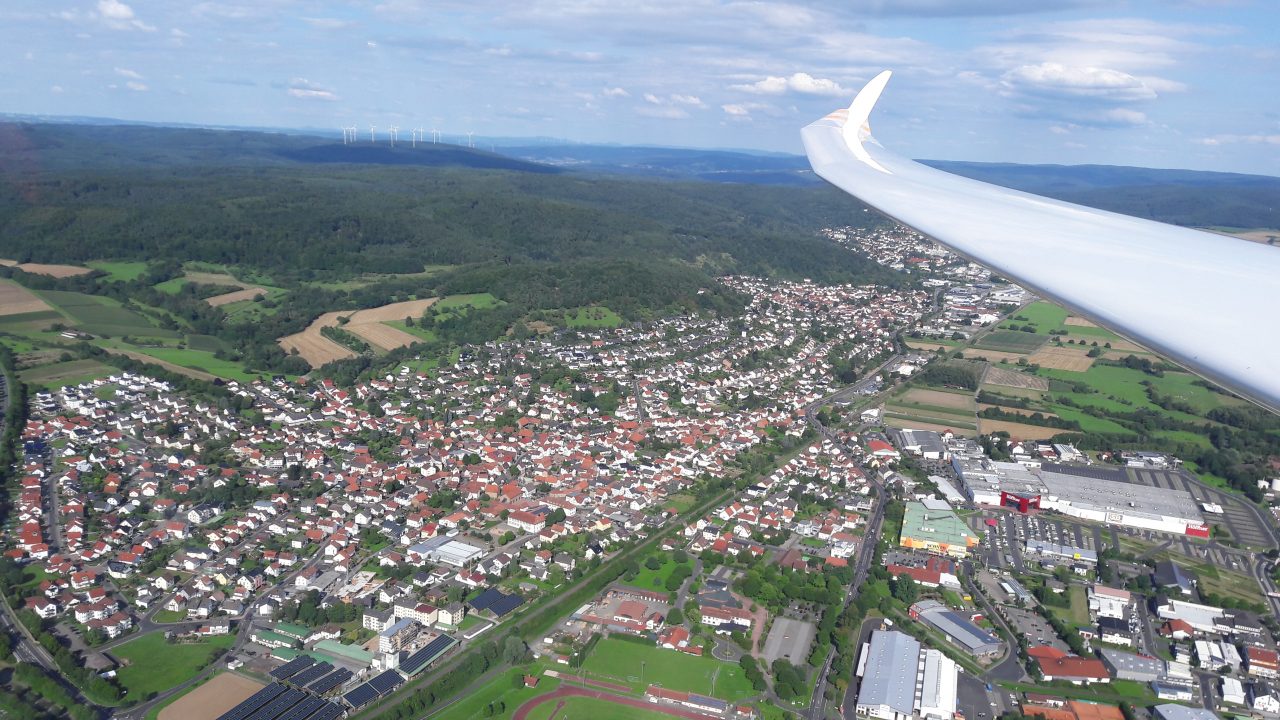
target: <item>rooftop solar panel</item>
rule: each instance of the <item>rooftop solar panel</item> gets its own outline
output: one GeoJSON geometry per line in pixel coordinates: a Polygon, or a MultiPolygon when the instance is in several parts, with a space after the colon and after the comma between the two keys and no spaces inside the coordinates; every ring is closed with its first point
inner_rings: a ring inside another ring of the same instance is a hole
{"type": "Polygon", "coordinates": [[[331,664],[326,662],[319,662],[303,670],[287,680],[288,683],[299,687],[303,687],[329,673],[335,667],[331,664]]]}
{"type": "Polygon", "coordinates": [[[453,637],[446,635],[440,635],[425,646],[412,654],[400,663],[400,672],[411,675],[417,672],[431,662],[456,642],[453,637]]]}
{"type": "Polygon", "coordinates": [[[345,709],[336,703],[332,702],[327,702],[308,720],[335,720],[340,717],[345,713],[345,709]]]}
{"type": "Polygon", "coordinates": [[[305,693],[294,689],[287,690],[253,713],[248,716],[248,720],[274,720],[306,697],[305,693]]]}
{"type": "Polygon", "coordinates": [[[384,695],[390,692],[404,682],[404,678],[395,670],[388,670],[371,679],[368,684],[372,686],[380,695],[384,695]]]}
{"type": "Polygon", "coordinates": [[[278,683],[273,683],[264,687],[218,718],[218,720],[243,720],[286,690],[285,686],[278,683]]]}
{"type": "Polygon", "coordinates": [[[473,599],[469,603],[474,610],[483,610],[491,606],[492,604],[505,596],[500,591],[495,588],[489,588],[473,599]]]}
{"type": "Polygon", "coordinates": [[[366,682],[347,692],[343,697],[345,702],[354,708],[359,708],[377,698],[380,694],[370,683],[366,682]]]}
{"type": "Polygon", "coordinates": [[[501,617],[511,612],[525,602],[523,597],[516,595],[505,595],[487,608],[497,616],[501,617]]]}
{"type": "Polygon", "coordinates": [[[335,671],[311,683],[306,688],[313,693],[323,694],[328,692],[350,679],[354,675],[351,671],[345,668],[340,668],[335,671]]]}
{"type": "Polygon", "coordinates": [[[308,695],[299,703],[277,718],[277,720],[304,720],[309,717],[317,710],[325,704],[325,701],[317,697],[308,695]]]}
{"type": "Polygon", "coordinates": [[[288,678],[298,673],[312,665],[315,661],[309,656],[303,655],[297,657],[281,666],[276,668],[269,673],[271,677],[280,680],[288,678]]]}

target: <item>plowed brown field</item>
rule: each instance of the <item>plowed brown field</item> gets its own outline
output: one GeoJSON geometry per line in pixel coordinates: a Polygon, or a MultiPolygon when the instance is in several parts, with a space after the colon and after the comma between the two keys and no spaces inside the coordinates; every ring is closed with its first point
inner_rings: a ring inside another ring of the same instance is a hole
{"type": "Polygon", "coordinates": [[[435,302],[437,298],[425,298],[354,311],[341,311],[322,314],[303,331],[279,339],[279,345],[288,352],[297,347],[299,355],[314,368],[335,360],[353,357],[355,353],[323,336],[320,331],[325,327],[339,326],[339,317],[347,317],[349,321],[341,328],[365,339],[371,343],[385,349],[400,347],[419,341],[414,336],[381,323],[385,321],[401,320],[407,317],[418,317],[435,302]]]}

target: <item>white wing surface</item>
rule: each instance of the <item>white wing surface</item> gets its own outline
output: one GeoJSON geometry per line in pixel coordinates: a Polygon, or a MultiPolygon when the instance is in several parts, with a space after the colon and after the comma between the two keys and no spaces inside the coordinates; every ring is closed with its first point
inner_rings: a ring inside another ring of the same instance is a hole
{"type": "Polygon", "coordinates": [[[802,137],[810,163],[817,174],[844,191],[953,250],[1275,412],[1280,412],[1280,321],[1275,304],[1280,283],[1280,250],[1251,242],[1071,204],[952,175],[897,156],[873,139],[867,119],[890,75],[887,70],[868,83],[847,110],[840,110],[803,128],[802,137]]]}

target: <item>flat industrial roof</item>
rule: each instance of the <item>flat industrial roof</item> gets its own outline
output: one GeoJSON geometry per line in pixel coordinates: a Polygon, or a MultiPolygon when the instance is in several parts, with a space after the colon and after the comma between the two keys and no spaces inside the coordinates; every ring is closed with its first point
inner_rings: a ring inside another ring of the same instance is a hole
{"type": "Polygon", "coordinates": [[[914,712],[916,680],[921,644],[909,635],[896,631],[876,630],[872,635],[857,702],[860,706],[886,706],[901,714],[910,715],[914,712]]]}

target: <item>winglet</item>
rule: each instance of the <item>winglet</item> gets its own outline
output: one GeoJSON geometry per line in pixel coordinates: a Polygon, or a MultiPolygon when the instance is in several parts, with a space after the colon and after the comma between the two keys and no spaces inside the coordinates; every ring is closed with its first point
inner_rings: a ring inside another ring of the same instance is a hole
{"type": "Polygon", "coordinates": [[[868,118],[892,74],[892,70],[885,70],[867,83],[854,99],[849,107],[844,125],[842,127],[842,135],[848,147],[859,160],[882,172],[890,172],[871,159],[861,143],[871,135],[868,118]]]}

